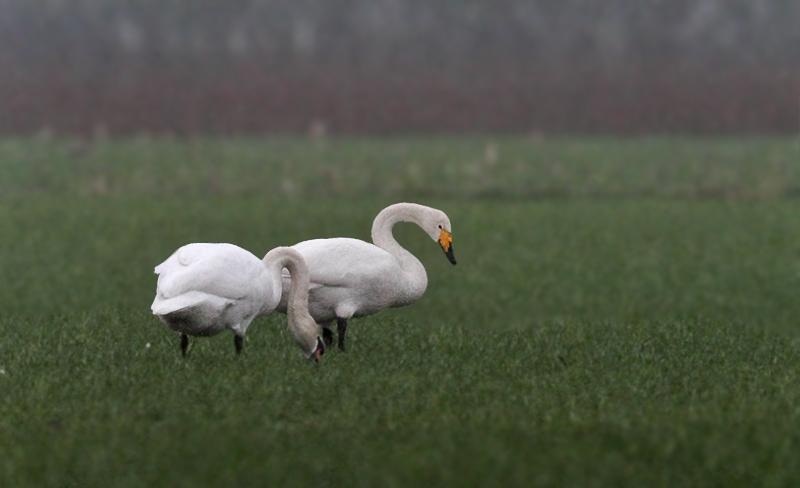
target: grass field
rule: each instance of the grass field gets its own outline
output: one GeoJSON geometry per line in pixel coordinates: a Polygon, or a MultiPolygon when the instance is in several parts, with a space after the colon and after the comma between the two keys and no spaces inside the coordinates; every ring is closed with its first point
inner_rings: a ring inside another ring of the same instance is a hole
{"type": "Polygon", "coordinates": [[[615,485],[786,486],[800,483],[800,265],[800,144],[795,140],[575,139],[471,138],[306,141],[293,139],[75,141],[43,138],[0,141],[0,338],[0,486],[270,485],[363,486],[615,485]],[[180,358],[177,339],[148,314],[156,282],[151,268],[186,241],[234,242],[257,253],[312,237],[341,235],[368,238],[372,218],[386,203],[413,200],[446,210],[453,223],[458,266],[451,267],[435,244],[410,225],[397,228],[398,238],[426,263],[430,282],[425,298],[415,305],[352,322],[348,353],[329,352],[318,367],[305,362],[287,334],[283,315],[260,319],[251,327],[243,357],[235,358],[230,334],[197,340],[188,360],[180,358]]]}

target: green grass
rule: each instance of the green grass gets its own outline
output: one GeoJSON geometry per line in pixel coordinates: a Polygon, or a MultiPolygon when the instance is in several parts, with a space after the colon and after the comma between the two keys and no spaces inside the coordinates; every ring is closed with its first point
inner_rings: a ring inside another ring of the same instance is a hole
{"type": "Polygon", "coordinates": [[[301,139],[176,141],[139,139],[89,142],[33,139],[0,141],[0,305],[0,486],[76,486],[319,485],[323,486],[480,485],[797,485],[800,481],[800,302],[795,296],[800,284],[800,147],[794,140],[562,139],[537,141],[481,138],[305,141],[301,139]],[[385,205],[406,198],[445,209],[453,223],[458,267],[450,266],[436,245],[411,226],[397,228],[398,238],[425,262],[430,281],[426,296],[415,305],[352,322],[348,353],[329,352],[318,367],[305,362],[286,332],[283,315],[258,320],[250,330],[244,356],[235,359],[230,334],[195,341],[189,360],[179,358],[177,339],[148,314],[156,282],[151,268],[181,244],[196,241],[232,241],[260,254],[274,246],[313,237],[343,235],[367,238],[373,215],[385,205]]]}

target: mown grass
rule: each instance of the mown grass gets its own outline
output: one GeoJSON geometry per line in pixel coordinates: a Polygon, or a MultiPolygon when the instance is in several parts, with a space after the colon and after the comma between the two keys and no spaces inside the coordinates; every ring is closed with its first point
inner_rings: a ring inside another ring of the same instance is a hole
{"type": "Polygon", "coordinates": [[[800,481],[796,460],[800,447],[800,303],[794,298],[800,276],[800,202],[794,201],[799,147],[791,140],[698,141],[684,140],[528,140],[479,138],[434,140],[101,141],[96,142],[17,140],[0,142],[0,267],[4,279],[0,291],[0,480],[4,486],[291,485],[355,486],[549,484],[592,485],[794,485],[800,481]],[[451,267],[434,244],[412,227],[398,228],[399,239],[424,260],[431,280],[425,298],[415,305],[352,322],[349,353],[331,352],[317,368],[305,362],[289,339],[282,315],[261,319],[251,328],[243,357],[234,358],[230,335],[196,341],[189,360],[180,359],[176,339],[148,314],[155,283],[151,268],[180,244],[192,241],[233,241],[259,254],[274,246],[319,236],[348,235],[367,239],[372,216],[386,204],[404,198],[445,209],[453,222],[459,266],[451,267]],[[480,169],[470,178],[470,157],[499,170],[480,169]]]}

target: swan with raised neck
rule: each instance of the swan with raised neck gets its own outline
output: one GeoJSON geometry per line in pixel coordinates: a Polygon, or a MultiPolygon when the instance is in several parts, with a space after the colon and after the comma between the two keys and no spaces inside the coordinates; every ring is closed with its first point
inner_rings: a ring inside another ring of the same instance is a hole
{"type": "MultiPolygon", "coordinates": [[[[336,319],[339,332],[339,347],[343,349],[348,318],[373,314],[386,308],[404,306],[416,301],[425,293],[427,286],[427,274],[424,266],[416,257],[397,242],[392,233],[394,225],[401,222],[414,223],[439,244],[452,265],[456,263],[453,251],[451,223],[447,215],[440,210],[413,203],[398,203],[385,208],[375,217],[372,227],[372,244],[357,239],[345,238],[318,239],[302,242],[293,246],[305,259],[310,271],[309,312],[318,323],[323,324],[326,343],[333,341],[329,323],[336,319]]],[[[287,289],[291,281],[285,273],[283,287],[287,289]]],[[[278,311],[286,311],[286,303],[283,299],[278,311]]]]}

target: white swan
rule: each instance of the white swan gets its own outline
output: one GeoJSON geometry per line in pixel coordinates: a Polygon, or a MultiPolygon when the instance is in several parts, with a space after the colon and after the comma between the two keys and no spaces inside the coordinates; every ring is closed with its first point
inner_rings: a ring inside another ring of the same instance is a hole
{"type": "Polygon", "coordinates": [[[320,339],[318,326],[308,312],[308,269],[301,255],[289,247],[279,247],[272,250],[261,260],[246,250],[231,244],[192,243],[181,247],[155,269],[158,279],[156,295],[150,310],[167,325],[181,335],[181,351],[186,356],[189,336],[211,336],[229,328],[234,334],[234,342],[237,354],[242,350],[244,337],[250,324],[256,317],[273,312],[282,298],[281,273],[285,267],[291,275],[293,283],[286,294],[289,328],[295,341],[310,358],[317,361],[324,352],[324,342],[320,339]]]}
{"type": "MultiPolygon", "coordinates": [[[[399,222],[409,222],[417,224],[434,240],[438,242],[452,264],[456,264],[453,250],[451,225],[448,216],[440,210],[412,203],[398,203],[385,208],[374,218],[372,229],[372,244],[357,239],[345,238],[316,239],[302,242],[292,246],[303,256],[311,273],[309,293],[309,311],[316,321],[322,325],[326,344],[330,345],[332,341],[331,321],[337,320],[338,344],[340,349],[345,350],[345,337],[348,319],[373,314],[388,307],[399,307],[413,303],[423,295],[427,286],[427,276],[425,268],[417,258],[397,243],[392,234],[392,227],[399,222]]],[[[283,289],[288,288],[293,280],[284,272],[283,279],[283,289]]],[[[286,306],[283,300],[277,310],[285,312],[286,306]]]]}

